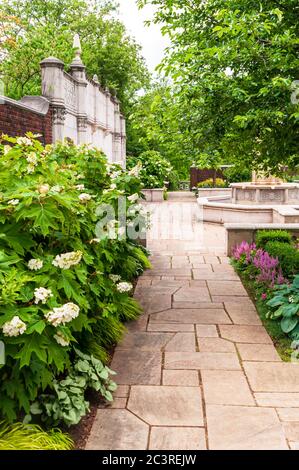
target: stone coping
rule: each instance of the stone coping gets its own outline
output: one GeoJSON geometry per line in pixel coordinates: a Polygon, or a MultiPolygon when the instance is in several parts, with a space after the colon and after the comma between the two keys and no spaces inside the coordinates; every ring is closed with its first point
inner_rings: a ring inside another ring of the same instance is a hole
{"type": "Polygon", "coordinates": [[[232,188],[245,189],[255,189],[253,190],[260,189],[294,189],[299,188],[299,184],[295,183],[280,183],[266,184],[260,183],[262,184],[254,183],[233,183],[229,186],[232,188]]]}
{"type": "Polygon", "coordinates": [[[11,106],[17,107],[24,110],[33,112],[42,116],[44,116],[48,113],[50,103],[49,102],[46,98],[42,97],[34,96],[31,97],[27,96],[23,98],[23,102],[19,101],[0,95],[0,104],[13,105],[11,106]],[[43,100],[44,104],[45,105],[41,107],[41,99],[43,100]],[[28,103],[30,98],[30,106],[28,103]],[[38,107],[39,109],[36,108],[38,107]]]}
{"type": "Polygon", "coordinates": [[[224,226],[226,230],[251,230],[272,229],[277,230],[275,229],[294,230],[299,230],[299,224],[297,223],[293,224],[267,223],[269,224],[262,223],[258,223],[254,224],[250,223],[225,223],[224,226]]]}

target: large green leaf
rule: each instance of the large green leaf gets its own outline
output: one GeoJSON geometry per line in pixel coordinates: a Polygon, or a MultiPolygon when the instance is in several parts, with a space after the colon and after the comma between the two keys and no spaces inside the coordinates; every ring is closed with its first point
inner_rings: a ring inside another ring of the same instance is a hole
{"type": "Polygon", "coordinates": [[[297,325],[299,321],[299,318],[297,317],[284,317],[281,321],[281,327],[283,332],[286,333],[290,333],[297,325]]]}

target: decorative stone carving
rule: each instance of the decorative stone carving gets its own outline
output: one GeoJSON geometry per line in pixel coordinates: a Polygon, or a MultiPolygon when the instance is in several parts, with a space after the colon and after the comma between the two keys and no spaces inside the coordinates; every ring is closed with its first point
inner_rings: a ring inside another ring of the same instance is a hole
{"type": "Polygon", "coordinates": [[[53,107],[52,109],[52,113],[53,125],[59,125],[64,124],[66,117],[66,112],[67,114],[66,108],[62,107],[53,107]]]}
{"type": "Polygon", "coordinates": [[[239,201],[254,201],[255,199],[255,192],[250,190],[244,190],[240,189],[236,194],[236,199],[239,201]]]}
{"type": "Polygon", "coordinates": [[[275,190],[268,189],[264,189],[260,194],[260,200],[263,202],[267,201],[272,202],[278,202],[282,203],[284,198],[284,196],[283,191],[275,189],[275,190]]]}
{"type": "Polygon", "coordinates": [[[76,88],[75,83],[67,80],[65,82],[65,104],[70,107],[75,108],[76,104],[76,88]]]}
{"type": "Polygon", "coordinates": [[[81,131],[83,131],[87,129],[88,127],[88,122],[87,117],[77,117],[77,121],[78,129],[81,131]]]}

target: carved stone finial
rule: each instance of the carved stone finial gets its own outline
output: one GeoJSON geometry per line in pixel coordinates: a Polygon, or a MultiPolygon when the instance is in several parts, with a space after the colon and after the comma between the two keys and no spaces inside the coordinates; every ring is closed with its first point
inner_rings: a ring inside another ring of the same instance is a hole
{"type": "Polygon", "coordinates": [[[97,84],[99,84],[99,79],[97,74],[94,74],[93,79],[93,81],[97,84]]]}
{"type": "Polygon", "coordinates": [[[73,47],[75,50],[75,57],[72,63],[72,65],[82,65],[81,55],[82,51],[81,45],[80,38],[78,33],[74,34],[73,47]]]}

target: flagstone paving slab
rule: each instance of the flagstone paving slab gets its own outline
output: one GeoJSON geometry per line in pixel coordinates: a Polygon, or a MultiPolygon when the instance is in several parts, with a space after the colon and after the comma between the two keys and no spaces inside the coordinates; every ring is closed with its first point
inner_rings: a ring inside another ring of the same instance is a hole
{"type": "Polygon", "coordinates": [[[209,449],[216,450],[281,450],[288,449],[282,426],[274,409],[265,409],[254,407],[234,406],[208,405],[206,410],[207,414],[209,449]]]}
{"type": "Polygon", "coordinates": [[[172,303],[172,308],[175,309],[223,309],[223,304],[219,303],[216,304],[211,302],[212,301],[207,302],[203,302],[185,301],[175,301],[175,299],[172,303]]]}
{"type": "Polygon", "coordinates": [[[198,287],[186,288],[188,287],[181,288],[175,293],[174,293],[173,297],[174,301],[183,301],[187,303],[200,300],[202,302],[210,302],[211,298],[208,290],[206,286],[201,286],[203,287],[196,286],[198,287]]]}
{"type": "Polygon", "coordinates": [[[290,441],[299,441],[299,422],[286,422],[288,423],[283,423],[283,427],[286,438],[290,441]]]}
{"type": "Polygon", "coordinates": [[[273,344],[271,339],[267,333],[263,326],[226,325],[220,325],[219,328],[221,337],[235,342],[244,343],[260,343],[273,344]]]}
{"type": "Polygon", "coordinates": [[[165,369],[173,369],[210,370],[239,370],[241,367],[238,358],[237,354],[231,353],[220,353],[198,352],[193,353],[181,352],[165,352],[165,369]]]}
{"type": "Polygon", "coordinates": [[[196,350],[195,334],[193,333],[187,333],[179,332],[174,335],[172,339],[170,339],[170,340],[165,347],[165,351],[181,352],[195,352],[196,350]]]}
{"type": "Polygon", "coordinates": [[[231,296],[229,295],[238,296],[247,296],[248,295],[243,285],[240,281],[241,280],[235,281],[226,281],[222,280],[224,281],[207,281],[208,287],[211,293],[211,295],[216,295],[231,296]]]}
{"type": "Polygon", "coordinates": [[[149,426],[135,416],[127,410],[107,409],[98,410],[85,450],[129,450],[133,449],[140,450],[144,450],[147,448],[147,444],[149,431],[149,426]]]}
{"type": "Polygon", "coordinates": [[[251,387],[256,392],[299,392],[299,366],[298,364],[278,362],[244,362],[243,366],[251,387]]]}
{"type": "Polygon", "coordinates": [[[198,338],[217,338],[219,337],[216,325],[203,325],[199,324],[201,325],[196,325],[196,333],[198,338]]]}
{"type": "Polygon", "coordinates": [[[199,351],[204,352],[235,352],[236,350],[234,345],[232,342],[225,340],[221,338],[200,338],[198,339],[199,351]]]}
{"type": "Polygon", "coordinates": [[[193,332],[195,327],[191,324],[171,323],[155,323],[149,322],[147,329],[150,332],[193,332]]]}
{"type": "Polygon", "coordinates": [[[203,426],[203,418],[202,403],[200,389],[196,387],[160,386],[161,387],[147,386],[132,386],[127,408],[144,421],[151,425],[162,426],[203,426]]]}
{"type": "Polygon", "coordinates": [[[151,431],[149,447],[150,450],[205,450],[206,448],[205,430],[202,428],[191,428],[185,427],[181,428],[175,427],[171,428],[167,427],[153,427],[151,431]]]}
{"type": "Polygon", "coordinates": [[[281,421],[290,422],[298,422],[299,424],[299,408],[277,408],[278,415],[281,421]]]}
{"type": "Polygon", "coordinates": [[[163,373],[163,385],[167,385],[194,386],[199,386],[199,378],[198,373],[197,371],[189,370],[164,370],[163,373]]]}
{"type": "Polygon", "coordinates": [[[140,384],[159,384],[161,379],[161,364],[162,356],[160,352],[144,351],[138,351],[137,355],[135,350],[126,350],[116,349],[111,365],[111,369],[117,371],[116,382],[123,385],[140,384]]]}
{"type": "Polygon", "coordinates": [[[224,305],[227,312],[232,320],[234,324],[245,325],[263,325],[256,311],[253,307],[249,306],[239,305],[232,303],[225,302],[224,305]]]}
{"type": "Polygon", "coordinates": [[[225,279],[225,280],[230,281],[238,280],[239,279],[235,274],[229,273],[210,272],[206,272],[201,270],[195,269],[193,269],[193,276],[194,280],[198,280],[217,281],[221,281],[225,279]]]}
{"type": "Polygon", "coordinates": [[[131,333],[127,334],[118,346],[118,350],[120,349],[124,349],[128,350],[137,349],[140,351],[161,351],[173,337],[173,334],[169,333],[157,333],[141,332],[136,333],[131,333]]]}
{"type": "Polygon", "coordinates": [[[202,370],[201,372],[205,402],[206,404],[239,405],[249,405],[254,406],[255,404],[252,394],[250,390],[244,373],[240,371],[202,370]]]}
{"type": "Polygon", "coordinates": [[[180,323],[205,324],[230,324],[231,321],[223,309],[173,309],[171,310],[163,311],[159,313],[151,315],[151,322],[180,323]]]}
{"type": "Polygon", "coordinates": [[[258,406],[263,407],[299,407],[299,393],[275,393],[277,392],[269,393],[258,392],[253,394],[257,402],[258,406]]]}
{"type": "Polygon", "coordinates": [[[242,361],[251,361],[274,362],[276,361],[281,362],[281,359],[274,345],[266,344],[255,344],[237,343],[237,348],[241,357],[242,361]]]}
{"type": "Polygon", "coordinates": [[[233,295],[213,295],[212,293],[211,298],[212,296],[212,302],[225,303],[225,302],[236,303],[239,305],[241,304],[244,305],[249,305],[253,307],[254,307],[253,303],[252,302],[249,298],[250,297],[243,296],[239,296],[237,297],[233,295]]]}

